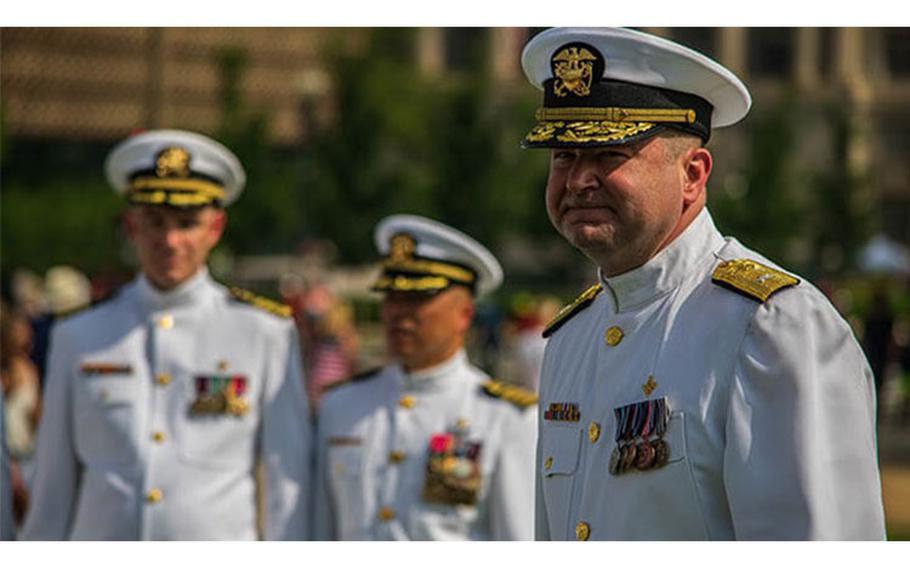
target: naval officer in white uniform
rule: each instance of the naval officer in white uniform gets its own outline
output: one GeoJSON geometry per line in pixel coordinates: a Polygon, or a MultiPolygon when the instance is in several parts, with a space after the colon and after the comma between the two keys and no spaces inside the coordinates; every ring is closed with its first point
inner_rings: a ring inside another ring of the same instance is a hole
{"type": "Polygon", "coordinates": [[[382,318],[390,363],[382,369],[365,373],[330,391],[320,405],[317,432],[317,462],[314,531],[317,538],[344,540],[530,540],[533,536],[533,467],[536,424],[535,393],[495,381],[470,363],[464,351],[464,341],[473,317],[473,298],[491,292],[500,285],[503,273],[495,257],[477,241],[443,224],[417,216],[397,215],[384,219],[375,230],[375,243],[383,256],[383,270],[373,288],[383,293],[382,318]]]}
{"type": "Polygon", "coordinates": [[[303,394],[296,332],[286,307],[214,281],[206,268],[207,255],[220,238],[226,222],[224,207],[236,199],[246,180],[240,162],[226,147],[201,135],[183,131],[159,130],[132,136],[113,149],[105,165],[109,182],[129,203],[125,217],[127,232],[136,249],[142,273],[111,299],[55,325],[52,335],[43,417],[38,436],[36,473],[31,506],[22,536],[27,539],[180,540],[301,539],[307,537],[308,479],[310,439],[308,412],[303,394]],[[261,462],[263,483],[258,486],[254,472],[261,462]],[[257,520],[257,499],[262,499],[262,518],[257,520]]]}
{"type": "Polygon", "coordinates": [[[816,287],[718,232],[705,205],[705,190],[713,159],[705,146],[712,128],[731,125],[744,117],[752,104],[747,88],[729,70],[700,54],[664,39],[624,29],[551,29],[533,38],[523,51],[522,66],[531,83],[544,91],[544,103],[524,146],[549,148],[548,215],[559,232],[598,265],[600,279],[552,321],[542,372],[537,470],[536,537],[543,540],[834,539],[883,539],[885,534],[876,448],[872,373],[849,326],[816,287]]]}

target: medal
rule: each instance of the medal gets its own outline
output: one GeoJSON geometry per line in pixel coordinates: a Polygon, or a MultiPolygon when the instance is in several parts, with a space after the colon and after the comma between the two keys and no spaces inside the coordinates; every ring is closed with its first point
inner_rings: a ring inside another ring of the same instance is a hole
{"type": "Polygon", "coordinates": [[[637,448],[635,444],[629,444],[623,450],[624,454],[621,465],[621,471],[624,472],[629,471],[634,465],[636,460],[637,454],[637,448]]]}
{"type": "Polygon", "coordinates": [[[616,444],[611,454],[608,469],[611,474],[617,475],[634,470],[643,471],[661,467],[669,461],[670,447],[663,439],[667,429],[670,413],[666,397],[655,400],[645,400],[613,409],[616,422],[616,428],[614,437],[616,444]]]}
{"type": "Polygon", "coordinates": [[[619,466],[620,468],[620,451],[618,447],[614,447],[611,453],[610,461],[609,466],[609,472],[614,475],[620,474],[619,466]]]}
{"type": "Polygon", "coordinates": [[[641,471],[649,469],[654,465],[656,452],[650,442],[642,442],[637,447],[637,458],[635,464],[635,468],[641,471]]]}
{"type": "Polygon", "coordinates": [[[648,437],[652,431],[652,426],[654,423],[656,413],[655,410],[655,404],[650,400],[646,402],[647,412],[640,435],[642,442],[637,445],[637,458],[635,464],[635,468],[641,471],[648,469],[653,466],[655,453],[651,445],[648,441],[648,437]]]}
{"type": "Polygon", "coordinates": [[[668,462],[669,454],[669,446],[663,439],[659,439],[652,442],[651,443],[655,451],[655,457],[653,467],[658,468],[663,467],[668,462]]]}
{"type": "Polygon", "coordinates": [[[467,423],[463,419],[457,421],[455,426],[447,431],[430,435],[428,454],[422,497],[427,502],[451,505],[468,505],[476,503],[480,489],[482,479],[479,462],[482,446],[481,441],[468,441],[467,436],[467,423]]]}

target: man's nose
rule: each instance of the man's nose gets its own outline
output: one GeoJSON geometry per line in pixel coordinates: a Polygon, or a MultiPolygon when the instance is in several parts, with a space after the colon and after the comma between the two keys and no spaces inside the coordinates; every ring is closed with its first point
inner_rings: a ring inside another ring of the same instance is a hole
{"type": "Polygon", "coordinates": [[[580,157],[571,166],[566,181],[566,186],[567,190],[575,192],[582,192],[597,188],[599,183],[594,166],[590,161],[580,157]]]}
{"type": "Polygon", "coordinates": [[[174,227],[165,227],[167,228],[162,228],[159,235],[161,244],[170,249],[176,248],[181,237],[178,229],[174,227]]]}

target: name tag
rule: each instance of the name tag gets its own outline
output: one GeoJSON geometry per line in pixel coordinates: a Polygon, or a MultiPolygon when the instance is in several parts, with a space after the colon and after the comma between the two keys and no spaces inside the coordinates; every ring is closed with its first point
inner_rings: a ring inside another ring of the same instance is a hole
{"type": "Polygon", "coordinates": [[[339,436],[331,437],[327,439],[328,445],[333,446],[358,446],[362,445],[363,441],[361,437],[339,436]]]}
{"type": "Polygon", "coordinates": [[[132,374],[132,365],[121,363],[99,362],[83,362],[80,367],[81,374],[88,376],[95,376],[117,374],[132,374]]]}

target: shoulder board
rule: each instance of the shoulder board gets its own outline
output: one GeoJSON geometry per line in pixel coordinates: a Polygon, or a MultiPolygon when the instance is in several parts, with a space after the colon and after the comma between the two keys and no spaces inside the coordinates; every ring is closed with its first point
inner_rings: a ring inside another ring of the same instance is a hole
{"type": "Polygon", "coordinates": [[[289,318],[292,314],[292,310],[288,305],[275,301],[238,287],[229,287],[230,294],[233,299],[250,305],[280,317],[289,318]]]}
{"type": "Polygon", "coordinates": [[[537,403],[538,397],[536,393],[518,386],[511,385],[495,380],[490,379],[482,384],[483,391],[488,395],[495,398],[499,398],[512,403],[522,409],[524,409],[537,403]]]}
{"type": "Polygon", "coordinates": [[[603,289],[602,285],[599,283],[590,287],[583,292],[572,302],[561,309],[557,314],[546,326],[542,334],[546,339],[579,312],[591,304],[597,296],[603,289]]]}
{"type": "Polygon", "coordinates": [[[324,385],[322,392],[324,394],[341,386],[356,382],[364,381],[372,378],[378,376],[383,367],[377,367],[356,373],[351,376],[329,384],[324,385]]]}
{"type": "Polygon", "coordinates": [[[783,272],[748,259],[735,259],[722,262],[716,267],[712,274],[712,282],[763,303],[772,295],[780,290],[799,284],[800,280],[783,272]]]}

